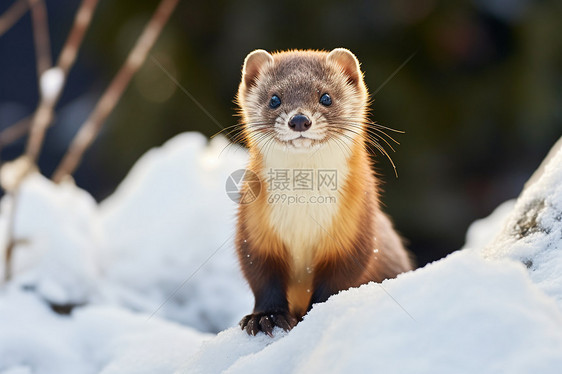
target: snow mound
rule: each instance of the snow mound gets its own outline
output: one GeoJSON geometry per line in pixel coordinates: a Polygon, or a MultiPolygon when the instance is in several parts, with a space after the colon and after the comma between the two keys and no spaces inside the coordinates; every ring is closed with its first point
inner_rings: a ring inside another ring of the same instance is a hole
{"type": "MultiPolygon", "coordinates": [[[[13,234],[16,245],[13,252],[13,271],[16,275],[16,282],[29,289],[34,289],[48,301],[57,305],[75,304],[79,305],[87,302],[95,292],[100,272],[97,250],[102,246],[102,235],[97,217],[97,206],[95,200],[87,193],[68,183],[56,185],[38,174],[32,174],[24,180],[17,197],[15,220],[13,234]]],[[[4,206],[3,213],[12,209],[13,199],[4,206]]]]}
{"type": "Polygon", "coordinates": [[[225,183],[229,174],[238,169],[244,168],[247,161],[247,153],[239,149],[228,149],[223,152],[228,143],[224,138],[216,138],[207,146],[207,139],[199,134],[188,133],[176,136],[162,147],[150,151],[139,160],[114,194],[100,205],[100,217],[107,245],[102,248],[105,277],[113,285],[111,297],[131,309],[151,313],[196,327],[201,330],[217,332],[236,323],[252,304],[251,294],[240,273],[233,245],[236,204],[225,194],[225,183]]]}
{"type": "Polygon", "coordinates": [[[485,261],[475,253],[462,251],[421,269],[378,284],[373,283],[335,295],[325,303],[316,305],[300,324],[282,339],[274,342],[261,336],[253,341],[237,328],[229,330],[203,345],[188,365],[178,372],[189,373],[219,372],[230,373],[257,373],[266,368],[268,373],[409,373],[476,373],[480,372],[557,373],[562,363],[562,314],[554,302],[543,294],[530,280],[523,266],[512,261],[485,261]]]}
{"type": "MultiPolygon", "coordinates": [[[[25,179],[17,197],[14,230],[15,243],[13,263],[14,281],[23,288],[34,291],[52,305],[66,307],[91,303],[119,305],[131,310],[183,323],[204,331],[216,332],[233,325],[251,308],[251,294],[240,273],[232,244],[234,229],[236,205],[225,193],[225,183],[229,174],[245,165],[248,154],[243,150],[234,148],[223,151],[229,144],[224,138],[216,138],[210,144],[201,134],[188,133],[177,136],[161,147],[150,151],[139,160],[114,194],[99,206],[88,193],[70,183],[54,184],[37,173],[25,179]]],[[[2,203],[2,242],[6,242],[7,223],[14,200],[8,196],[2,203]]]]}

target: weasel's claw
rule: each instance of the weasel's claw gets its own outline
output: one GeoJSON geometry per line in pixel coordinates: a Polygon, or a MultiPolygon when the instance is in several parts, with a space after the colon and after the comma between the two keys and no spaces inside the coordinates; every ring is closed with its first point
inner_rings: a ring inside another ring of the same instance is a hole
{"type": "Polygon", "coordinates": [[[272,337],[273,337],[272,331],[276,326],[281,328],[286,331],[290,330],[297,324],[297,320],[287,312],[265,312],[261,313],[255,313],[245,316],[240,322],[241,329],[254,336],[260,331],[272,337]]]}

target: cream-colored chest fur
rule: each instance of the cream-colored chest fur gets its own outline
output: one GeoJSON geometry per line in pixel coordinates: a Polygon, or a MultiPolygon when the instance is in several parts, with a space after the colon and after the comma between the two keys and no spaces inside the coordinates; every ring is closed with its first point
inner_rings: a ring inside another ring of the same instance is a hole
{"type": "Polygon", "coordinates": [[[348,148],[332,143],[328,143],[318,149],[307,152],[299,152],[287,149],[281,145],[274,146],[268,150],[264,156],[262,175],[268,180],[267,186],[268,204],[270,209],[269,224],[283,241],[292,258],[293,266],[293,280],[298,282],[311,277],[315,246],[328,232],[339,209],[339,204],[342,199],[340,195],[348,173],[348,148]],[[297,175],[311,177],[310,184],[297,181],[297,175]]]}

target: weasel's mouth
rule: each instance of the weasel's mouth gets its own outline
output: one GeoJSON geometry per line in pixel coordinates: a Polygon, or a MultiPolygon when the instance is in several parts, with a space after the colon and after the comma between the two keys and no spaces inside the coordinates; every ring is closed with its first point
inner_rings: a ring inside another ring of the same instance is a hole
{"type": "Polygon", "coordinates": [[[296,138],[294,138],[289,140],[281,141],[285,144],[291,148],[298,149],[308,149],[315,146],[320,144],[322,140],[316,139],[314,139],[301,135],[296,138]]]}
{"type": "Polygon", "coordinates": [[[281,131],[276,134],[276,139],[277,141],[290,149],[295,149],[306,150],[319,145],[326,141],[326,134],[321,132],[320,133],[308,131],[299,133],[293,131],[287,132],[281,132],[281,131]]]}

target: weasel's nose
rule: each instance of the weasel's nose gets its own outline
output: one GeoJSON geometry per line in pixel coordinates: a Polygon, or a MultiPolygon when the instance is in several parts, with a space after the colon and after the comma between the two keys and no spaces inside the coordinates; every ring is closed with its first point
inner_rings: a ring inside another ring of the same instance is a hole
{"type": "Polygon", "coordinates": [[[307,130],[311,127],[312,123],[310,119],[306,116],[302,114],[296,114],[290,119],[288,124],[290,128],[296,131],[302,132],[307,130]]]}

